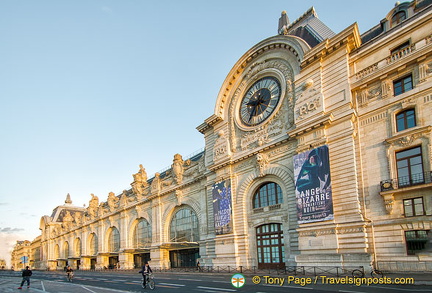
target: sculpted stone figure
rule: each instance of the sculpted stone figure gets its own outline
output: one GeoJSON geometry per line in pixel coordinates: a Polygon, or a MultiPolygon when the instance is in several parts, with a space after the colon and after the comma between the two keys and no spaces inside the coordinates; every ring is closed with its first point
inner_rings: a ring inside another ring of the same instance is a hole
{"type": "Polygon", "coordinates": [[[98,197],[93,194],[91,194],[92,197],[90,201],[89,202],[89,207],[93,208],[97,208],[99,205],[99,201],[98,197]]]}
{"type": "Polygon", "coordinates": [[[88,213],[90,216],[92,218],[98,215],[97,214],[97,213],[99,205],[99,201],[98,197],[93,194],[91,194],[92,197],[89,202],[88,213]]]}
{"type": "Polygon", "coordinates": [[[79,212],[75,212],[74,216],[75,218],[75,222],[77,225],[81,225],[82,221],[82,214],[79,212]]]}
{"type": "Polygon", "coordinates": [[[63,218],[63,227],[67,229],[69,228],[73,220],[73,219],[69,211],[66,211],[65,216],[63,218]]]}
{"type": "Polygon", "coordinates": [[[257,163],[259,170],[259,175],[260,177],[264,176],[264,173],[265,167],[266,169],[269,163],[269,160],[268,155],[267,155],[263,153],[258,153],[256,157],[257,163]]]}
{"type": "Polygon", "coordinates": [[[160,175],[159,173],[155,173],[155,176],[151,184],[151,193],[154,194],[158,194],[160,191],[161,184],[160,181],[160,175]]]}
{"type": "Polygon", "coordinates": [[[133,174],[134,182],[132,183],[131,184],[134,194],[138,195],[142,195],[144,190],[148,185],[147,180],[147,174],[145,170],[145,168],[143,168],[142,164],[140,164],[140,168],[138,172],[135,174],[133,174]]]}
{"type": "Polygon", "coordinates": [[[181,155],[179,154],[175,154],[172,166],[173,174],[174,179],[177,184],[181,184],[183,179],[184,168],[183,166],[184,162],[181,155]]]}
{"type": "Polygon", "coordinates": [[[145,170],[145,169],[141,163],[139,166],[140,167],[139,171],[135,174],[133,175],[134,179],[134,181],[138,183],[147,184],[147,174],[145,170]]]}
{"type": "Polygon", "coordinates": [[[119,202],[119,206],[122,207],[126,206],[128,202],[127,194],[126,190],[123,190],[123,191],[120,197],[119,202]]]}
{"type": "Polygon", "coordinates": [[[108,196],[107,202],[109,207],[110,211],[113,211],[116,207],[118,200],[119,199],[115,196],[114,192],[110,192],[108,196]]]}

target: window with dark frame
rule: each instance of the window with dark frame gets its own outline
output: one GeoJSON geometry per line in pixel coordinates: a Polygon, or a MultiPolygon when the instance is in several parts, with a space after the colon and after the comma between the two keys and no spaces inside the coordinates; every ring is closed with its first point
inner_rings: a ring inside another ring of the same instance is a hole
{"type": "Polygon", "coordinates": [[[428,230],[413,230],[409,231],[405,231],[405,236],[407,252],[408,255],[415,255],[416,253],[421,251],[425,249],[427,245],[428,241],[428,230]]]}
{"type": "Polygon", "coordinates": [[[396,161],[398,177],[398,183],[399,187],[412,186],[412,185],[424,183],[424,178],[421,145],[413,148],[401,151],[396,153],[396,161]]]}
{"type": "Polygon", "coordinates": [[[404,111],[397,114],[396,117],[396,127],[398,132],[407,129],[411,128],[416,126],[416,121],[415,110],[413,109],[409,109],[404,111]]]}
{"type": "Polygon", "coordinates": [[[279,204],[283,202],[283,198],[282,191],[279,185],[273,182],[269,182],[262,185],[260,187],[255,193],[253,197],[253,208],[259,208],[274,205],[279,204]]]}
{"type": "Polygon", "coordinates": [[[409,217],[420,216],[425,215],[423,199],[423,197],[420,197],[416,198],[412,198],[403,200],[404,210],[405,217],[409,217]]]}
{"type": "Polygon", "coordinates": [[[399,95],[413,89],[412,75],[411,74],[409,75],[404,77],[393,81],[394,95],[395,96],[399,95]]]}

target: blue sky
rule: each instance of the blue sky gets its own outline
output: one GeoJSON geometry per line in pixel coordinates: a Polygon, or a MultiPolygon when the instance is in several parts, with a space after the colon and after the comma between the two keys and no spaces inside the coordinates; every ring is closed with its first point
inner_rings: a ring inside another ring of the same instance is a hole
{"type": "Polygon", "coordinates": [[[150,177],[171,164],[174,154],[179,153],[184,157],[204,147],[204,138],[195,128],[214,113],[215,102],[221,85],[233,65],[247,50],[260,41],[276,34],[281,11],[286,10],[292,22],[314,5],[320,19],[336,33],[357,21],[361,34],[380,22],[394,6],[394,0],[369,1],[303,0],[238,1],[228,0],[209,1],[85,0],[0,0],[0,243],[6,243],[0,250],[0,258],[9,259],[9,251],[16,240],[33,239],[39,235],[39,220],[44,215],[50,215],[55,207],[64,203],[66,195],[70,192],[74,205],[88,204],[92,192],[104,201],[111,190],[117,194],[130,187],[132,176],[142,163],[150,177]]]}

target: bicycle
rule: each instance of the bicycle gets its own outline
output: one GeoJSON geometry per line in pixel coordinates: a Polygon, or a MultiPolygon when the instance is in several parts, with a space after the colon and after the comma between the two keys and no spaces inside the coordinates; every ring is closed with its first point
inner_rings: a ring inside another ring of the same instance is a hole
{"type": "Polygon", "coordinates": [[[147,273],[144,277],[143,275],[142,284],[142,288],[146,288],[146,286],[147,284],[150,290],[154,290],[155,286],[155,283],[154,278],[152,273],[148,274],[147,273]],[[144,283],[144,278],[146,278],[146,283],[144,283]]]}
{"type": "Polygon", "coordinates": [[[72,282],[73,276],[74,276],[73,272],[68,272],[67,275],[67,280],[70,282],[72,282]]]}
{"type": "MultiPolygon", "coordinates": [[[[356,269],[352,271],[352,276],[355,278],[362,278],[365,276],[364,267],[362,266],[361,265],[360,269],[356,269]]],[[[373,268],[372,269],[370,274],[372,278],[383,278],[384,274],[380,270],[373,268]]]]}

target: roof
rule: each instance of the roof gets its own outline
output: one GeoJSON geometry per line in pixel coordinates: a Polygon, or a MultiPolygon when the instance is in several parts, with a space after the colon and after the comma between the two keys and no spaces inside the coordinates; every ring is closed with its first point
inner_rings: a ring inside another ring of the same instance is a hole
{"type": "MultiPolygon", "coordinates": [[[[315,46],[324,40],[335,36],[335,33],[318,18],[318,16],[313,7],[312,7],[295,21],[284,28],[283,33],[280,29],[280,34],[297,36],[301,38],[307,42],[311,48],[315,46]]],[[[281,18],[285,16],[283,13],[281,18]]]]}

